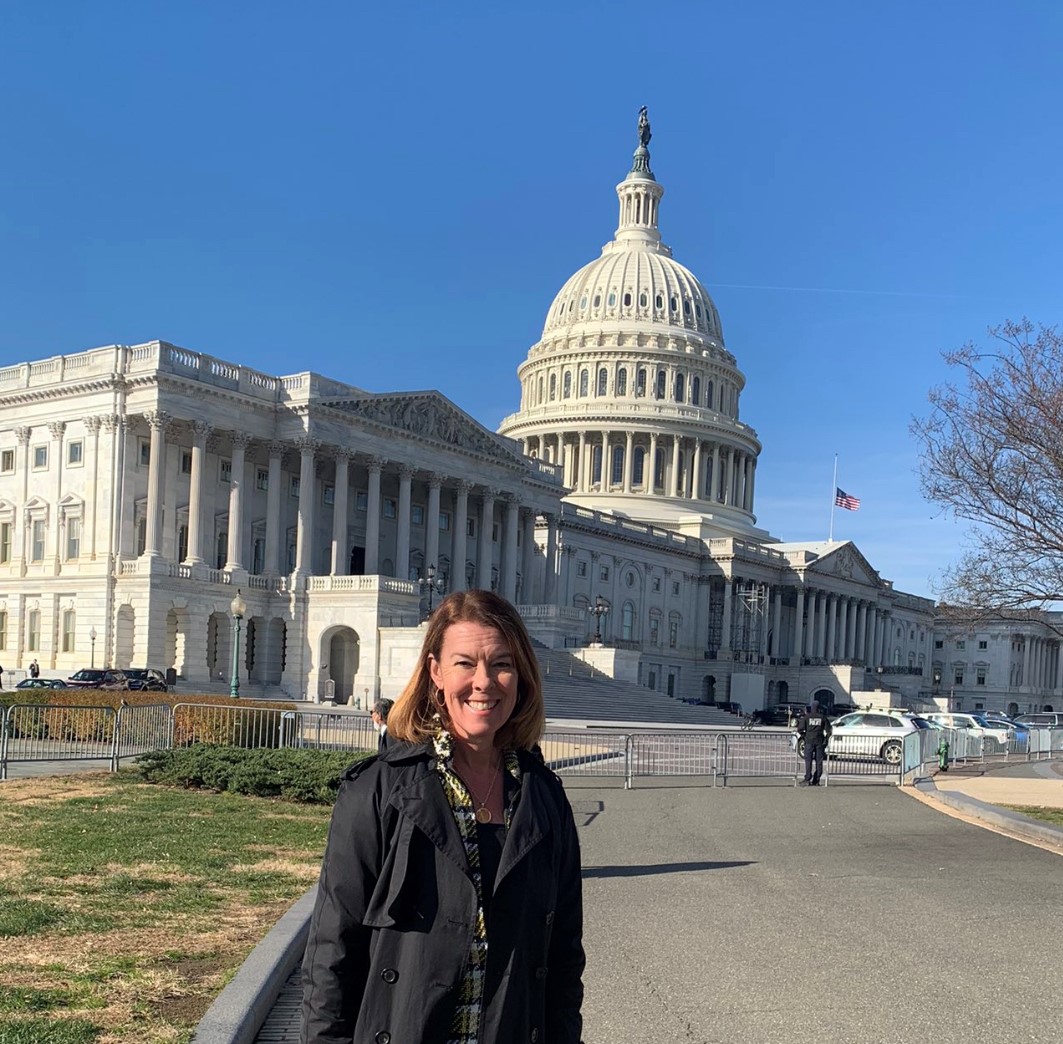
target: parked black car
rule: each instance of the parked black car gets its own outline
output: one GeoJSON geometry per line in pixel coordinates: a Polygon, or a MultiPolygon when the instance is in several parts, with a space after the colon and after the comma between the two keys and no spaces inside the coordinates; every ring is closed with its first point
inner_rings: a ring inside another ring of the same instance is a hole
{"type": "Polygon", "coordinates": [[[63,689],[67,687],[65,682],[60,679],[30,678],[26,678],[18,683],[15,687],[16,690],[47,689],[63,689]]]}
{"type": "Polygon", "coordinates": [[[804,710],[804,705],[795,703],[785,703],[761,710],[753,711],[755,724],[777,726],[793,726],[804,710]]]}
{"type": "Polygon", "coordinates": [[[123,672],[128,683],[128,689],[135,691],[148,691],[167,692],[168,688],[164,674],[160,670],[153,668],[126,668],[123,672]]]}
{"type": "Polygon", "coordinates": [[[125,690],[131,688],[123,671],[108,669],[90,669],[77,670],[67,681],[66,686],[70,688],[91,689],[112,689],[125,690]]]}

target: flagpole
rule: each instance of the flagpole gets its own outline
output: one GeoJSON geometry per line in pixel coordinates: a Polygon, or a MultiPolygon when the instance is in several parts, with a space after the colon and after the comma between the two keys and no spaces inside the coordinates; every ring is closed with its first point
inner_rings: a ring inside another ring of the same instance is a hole
{"type": "Polygon", "coordinates": [[[834,464],[833,479],[831,493],[831,504],[830,521],[828,542],[833,542],[833,529],[837,487],[837,477],[838,455],[837,452],[834,456],[834,464]]]}

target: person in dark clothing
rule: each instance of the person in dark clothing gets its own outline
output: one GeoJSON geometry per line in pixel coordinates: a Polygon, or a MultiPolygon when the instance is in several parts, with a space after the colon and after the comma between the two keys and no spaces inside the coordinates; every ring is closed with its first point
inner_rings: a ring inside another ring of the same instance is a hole
{"type": "Polygon", "coordinates": [[[805,769],[805,773],[802,785],[815,786],[819,785],[828,740],[832,731],[830,720],[814,700],[798,721],[797,730],[798,734],[803,740],[805,769]]]}
{"type": "Polygon", "coordinates": [[[37,679],[40,674],[40,670],[38,662],[34,659],[31,663],[29,669],[30,678],[37,679]]]}
{"type": "Polygon", "coordinates": [[[379,735],[378,742],[378,752],[382,753],[389,748],[390,742],[388,737],[387,724],[388,715],[393,705],[393,701],[381,698],[374,703],[371,713],[371,719],[379,735]]]}
{"type": "Polygon", "coordinates": [[[546,721],[536,656],[519,613],[504,599],[490,591],[463,591],[450,594],[432,613],[414,675],[388,715],[389,745],[385,752],[355,764],[345,774],[334,809],[304,960],[301,1044],[580,1044],[584,964],[580,855],[574,817],[560,779],[546,767],[536,749],[546,721]]]}

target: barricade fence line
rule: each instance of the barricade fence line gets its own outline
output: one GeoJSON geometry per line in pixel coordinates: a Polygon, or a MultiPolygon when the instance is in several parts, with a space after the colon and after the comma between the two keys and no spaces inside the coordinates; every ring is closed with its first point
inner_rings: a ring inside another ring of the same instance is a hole
{"type": "MultiPolygon", "coordinates": [[[[114,772],[123,761],[148,752],[205,743],[256,749],[270,748],[375,751],[379,742],[369,716],[321,708],[261,708],[245,702],[228,705],[177,703],[112,707],[87,705],[11,704],[0,717],[0,780],[6,779],[10,763],[61,761],[106,761],[114,772]]],[[[565,778],[620,778],[629,789],[639,777],[703,777],[716,786],[737,778],[785,779],[797,784],[805,770],[799,741],[793,733],[772,729],[647,732],[622,732],[588,729],[551,729],[540,744],[546,763],[565,778]]],[[[896,740],[831,737],[823,769],[823,779],[873,779],[900,784],[930,772],[939,763],[941,742],[947,743],[949,763],[1044,759],[1063,753],[1063,728],[1033,728],[1005,744],[963,729],[919,730],[896,740]]]]}

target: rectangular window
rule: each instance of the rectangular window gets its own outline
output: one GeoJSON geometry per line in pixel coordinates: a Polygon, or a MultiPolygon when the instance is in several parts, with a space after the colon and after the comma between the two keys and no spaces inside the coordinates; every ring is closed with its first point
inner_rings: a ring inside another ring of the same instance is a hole
{"type": "Polygon", "coordinates": [[[677,581],[673,581],[672,586],[672,595],[678,597],[680,593],[680,583],[677,581]]]}
{"type": "Polygon", "coordinates": [[[181,473],[183,474],[190,475],[192,470],[192,452],[188,450],[182,450],[181,457],[181,473]]]}
{"type": "Polygon", "coordinates": [[[74,610],[64,610],[62,618],[61,651],[65,653],[75,652],[75,614],[74,610]]]}
{"type": "Polygon", "coordinates": [[[679,626],[678,621],[670,621],[669,630],[669,646],[672,648],[677,648],[678,644],[679,626]]]}
{"type": "Polygon", "coordinates": [[[81,525],[81,518],[73,517],[66,520],[66,560],[76,560],[80,555],[81,525]]]}
{"type": "Polygon", "coordinates": [[[80,440],[69,442],[67,448],[67,462],[68,466],[81,466],[83,463],[83,442],[80,440]]]}
{"type": "Polygon", "coordinates": [[[988,647],[988,640],[979,640],[978,645],[978,650],[986,650],[988,647]]]}
{"type": "Polygon", "coordinates": [[[413,504],[411,507],[411,524],[419,526],[423,526],[425,523],[425,510],[423,505],[413,504]]]}
{"type": "Polygon", "coordinates": [[[492,523],[492,541],[496,543],[499,541],[500,535],[500,527],[498,523],[492,523]]]}
{"type": "Polygon", "coordinates": [[[389,519],[395,519],[397,516],[397,502],[391,498],[385,498],[382,505],[383,509],[383,517],[389,519]]]}
{"type": "Polygon", "coordinates": [[[585,577],[587,574],[587,563],[581,560],[577,562],[577,577],[585,577]]]}
{"type": "Polygon", "coordinates": [[[442,531],[449,531],[451,524],[451,515],[447,512],[440,512],[439,519],[439,529],[442,531]]]}
{"type": "Polygon", "coordinates": [[[31,561],[36,562],[43,561],[45,552],[45,539],[46,535],[45,522],[42,520],[35,520],[32,524],[31,551],[31,561]]]}
{"type": "Polygon", "coordinates": [[[232,464],[230,459],[222,458],[219,462],[219,480],[224,483],[231,483],[232,464]]]}
{"type": "Polygon", "coordinates": [[[48,467],[48,445],[41,445],[33,447],[33,470],[42,470],[48,467]]]}
{"type": "Polygon", "coordinates": [[[943,640],[937,639],[934,643],[934,649],[943,649],[943,640]]]}
{"type": "Polygon", "coordinates": [[[290,476],[290,496],[293,498],[298,499],[300,495],[300,478],[297,476],[290,476]]]}
{"type": "Polygon", "coordinates": [[[957,650],[965,650],[965,640],[957,640],[955,646],[957,650]]]}
{"type": "Polygon", "coordinates": [[[150,463],[150,439],[142,437],[138,439],[138,456],[139,466],[144,467],[149,467],[150,463]]]}
{"type": "Polygon", "coordinates": [[[658,577],[654,577],[652,580],[652,592],[660,592],[661,588],[661,579],[658,577]]]}
{"type": "Polygon", "coordinates": [[[188,556],[188,528],[186,525],[178,526],[178,561],[184,561],[188,556]]]}
{"type": "Polygon", "coordinates": [[[367,491],[358,490],[356,493],[355,501],[356,511],[363,512],[367,512],[368,502],[368,496],[367,491]]]}
{"type": "Polygon", "coordinates": [[[40,647],[40,610],[32,610],[28,613],[27,622],[27,649],[32,652],[39,651],[40,647]]]}
{"type": "Polygon", "coordinates": [[[7,611],[0,611],[0,651],[6,650],[7,618],[7,611]]]}
{"type": "Polygon", "coordinates": [[[955,668],[954,673],[954,684],[957,685],[962,686],[964,682],[964,668],[960,666],[955,668]]]}
{"type": "Polygon", "coordinates": [[[322,490],[322,500],[325,505],[334,505],[335,501],[335,486],[330,484],[324,484],[322,490]]]}
{"type": "Polygon", "coordinates": [[[476,520],[473,518],[467,518],[467,537],[476,537],[476,520]]]}
{"type": "Polygon", "coordinates": [[[146,517],[140,517],[136,523],[136,552],[137,556],[143,555],[146,549],[146,542],[147,528],[146,517]]]}
{"type": "Polygon", "coordinates": [[[11,559],[12,523],[2,523],[0,526],[0,563],[9,563],[11,559]]]}
{"type": "Polygon", "coordinates": [[[269,470],[260,468],[256,470],[256,490],[264,492],[268,492],[269,486],[269,470]]]}
{"type": "Polygon", "coordinates": [[[650,620],[650,643],[655,646],[659,644],[659,619],[653,616],[650,620]]]}
{"type": "Polygon", "coordinates": [[[9,474],[14,472],[15,468],[15,452],[12,448],[0,451],[0,473],[9,474]]]}
{"type": "Polygon", "coordinates": [[[981,666],[976,669],[976,684],[980,686],[985,686],[987,679],[987,668],[981,666]]]}
{"type": "Polygon", "coordinates": [[[608,566],[600,566],[600,580],[604,582],[609,580],[610,570],[608,566]]]}

